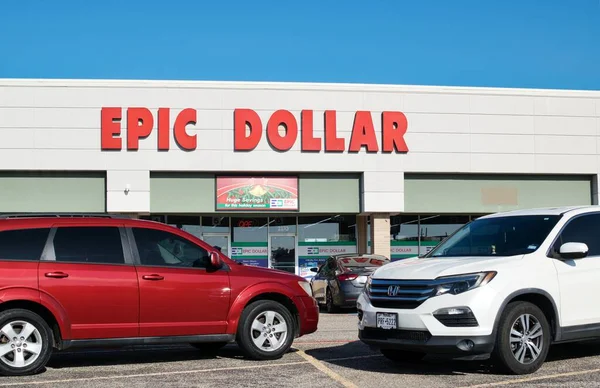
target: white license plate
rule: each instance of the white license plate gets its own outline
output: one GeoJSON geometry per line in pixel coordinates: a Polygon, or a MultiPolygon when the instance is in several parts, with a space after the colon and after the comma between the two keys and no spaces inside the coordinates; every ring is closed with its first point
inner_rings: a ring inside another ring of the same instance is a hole
{"type": "Polygon", "coordinates": [[[397,321],[397,314],[393,313],[377,313],[376,316],[376,322],[377,328],[386,329],[397,329],[398,326],[397,321]]]}

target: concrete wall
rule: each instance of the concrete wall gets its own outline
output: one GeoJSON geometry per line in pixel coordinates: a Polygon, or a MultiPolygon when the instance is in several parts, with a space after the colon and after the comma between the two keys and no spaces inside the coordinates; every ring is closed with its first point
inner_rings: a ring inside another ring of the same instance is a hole
{"type": "Polygon", "coordinates": [[[117,212],[148,212],[150,208],[150,171],[230,171],[363,172],[362,212],[399,212],[404,210],[404,172],[587,174],[597,175],[600,169],[598,149],[600,142],[600,92],[356,85],[197,82],[23,80],[0,80],[0,170],[107,170],[107,210],[117,212]],[[371,110],[378,136],[381,110],[403,111],[408,119],[408,154],[351,154],[299,153],[300,140],[290,152],[273,152],[264,136],[257,149],[249,153],[234,153],[233,148],[233,112],[237,107],[257,110],[265,126],[270,114],[277,109],[290,109],[300,123],[300,109],[314,109],[314,134],[323,137],[323,109],[337,110],[337,133],[349,142],[355,110],[371,110]],[[171,107],[171,125],[179,109],[190,108],[198,109],[198,119],[194,131],[198,136],[198,150],[186,153],[173,145],[169,152],[158,152],[156,132],[141,142],[139,151],[104,152],[100,150],[100,110],[102,106],[131,107],[148,107],[155,113],[158,107],[171,107]],[[124,189],[127,184],[130,188],[127,195],[124,189]]]}

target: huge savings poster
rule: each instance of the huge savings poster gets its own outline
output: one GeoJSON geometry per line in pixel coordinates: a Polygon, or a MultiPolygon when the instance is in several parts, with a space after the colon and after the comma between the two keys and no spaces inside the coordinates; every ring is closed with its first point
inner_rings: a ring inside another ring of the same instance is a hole
{"type": "Polygon", "coordinates": [[[295,211],[299,209],[298,204],[298,177],[234,177],[226,176],[216,178],[216,209],[219,210],[253,210],[257,209],[266,210],[290,210],[295,211]]]}

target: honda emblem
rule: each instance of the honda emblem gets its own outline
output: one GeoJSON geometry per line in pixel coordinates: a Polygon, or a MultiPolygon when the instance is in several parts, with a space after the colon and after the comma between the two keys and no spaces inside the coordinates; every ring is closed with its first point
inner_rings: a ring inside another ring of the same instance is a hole
{"type": "Polygon", "coordinates": [[[388,287],[388,291],[387,292],[388,296],[397,296],[400,292],[400,286],[396,285],[392,285],[388,287]]]}

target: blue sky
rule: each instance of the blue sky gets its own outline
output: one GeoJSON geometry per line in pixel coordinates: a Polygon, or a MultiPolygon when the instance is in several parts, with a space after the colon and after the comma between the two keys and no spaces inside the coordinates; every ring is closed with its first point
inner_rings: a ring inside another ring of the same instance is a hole
{"type": "Polygon", "coordinates": [[[551,88],[600,90],[600,0],[305,0],[297,2],[277,0],[184,1],[128,0],[5,0],[0,3],[0,78],[87,78],[331,82],[551,88]]]}

